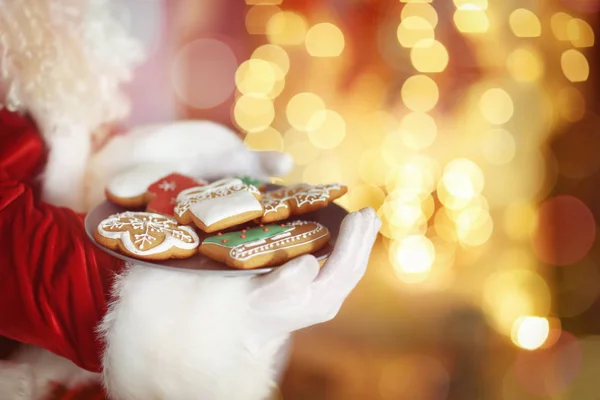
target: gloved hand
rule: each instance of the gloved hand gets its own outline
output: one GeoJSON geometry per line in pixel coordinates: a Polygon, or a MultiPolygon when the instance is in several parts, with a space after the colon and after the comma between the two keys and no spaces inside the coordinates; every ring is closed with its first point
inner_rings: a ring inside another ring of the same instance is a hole
{"type": "Polygon", "coordinates": [[[367,266],[370,253],[380,227],[381,222],[372,208],[365,208],[358,212],[350,214],[343,220],[338,238],[333,252],[321,271],[316,259],[309,254],[293,260],[266,276],[254,279],[254,286],[250,294],[248,304],[249,323],[251,327],[245,340],[246,347],[254,354],[259,354],[264,346],[271,340],[299,329],[330,320],[336,315],[346,298],[364,275],[367,266]]]}

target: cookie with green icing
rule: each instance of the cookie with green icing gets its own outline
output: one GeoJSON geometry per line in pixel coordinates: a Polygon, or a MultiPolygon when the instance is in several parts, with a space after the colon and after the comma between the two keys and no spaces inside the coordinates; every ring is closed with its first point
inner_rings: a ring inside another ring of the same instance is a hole
{"type": "Polygon", "coordinates": [[[238,179],[240,179],[244,184],[253,186],[257,188],[261,191],[266,189],[267,183],[267,182],[248,176],[239,176],[238,179]]]}
{"type": "Polygon", "coordinates": [[[201,254],[237,269],[251,269],[279,265],[293,258],[318,251],[328,243],[330,236],[329,231],[323,226],[315,222],[296,221],[285,224],[271,224],[218,235],[207,238],[201,244],[199,250],[201,254]]]}

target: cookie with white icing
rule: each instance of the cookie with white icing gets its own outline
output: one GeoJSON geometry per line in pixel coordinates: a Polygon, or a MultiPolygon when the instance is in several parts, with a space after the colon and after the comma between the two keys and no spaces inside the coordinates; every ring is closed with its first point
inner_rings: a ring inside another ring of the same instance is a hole
{"type": "Polygon", "coordinates": [[[197,251],[200,240],[193,228],[186,226],[181,226],[172,218],[155,213],[141,212],[125,212],[111,216],[100,223],[94,235],[96,241],[103,246],[131,257],[144,260],[165,260],[173,258],[187,258],[193,256],[197,251]]]}
{"type": "Polygon", "coordinates": [[[299,184],[278,189],[264,193],[261,201],[264,208],[264,213],[260,222],[267,223],[283,220],[295,215],[299,215],[315,211],[326,206],[336,199],[344,195],[348,190],[346,185],[336,184],[324,184],[318,185],[299,184]]]}
{"type": "Polygon", "coordinates": [[[108,184],[105,191],[107,199],[113,203],[128,209],[140,209],[145,207],[147,212],[156,212],[164,215],[173,216],[177,195],[182,191],[191,187],[196,187],[207,183],[176,173],[171,173],[165,176],[163,167],[140,166],[123,172],[115,176],[108,184]]]}
{"type": "Polygon", "coordinates": [[[175,217],[179,223],[187,225],[193,224],[203,231],[209,233],[221,230],[259,218],[263,215],[263,207],[260,201],[262,193],[255,187],[245,183],[237,178],[229,178],[217,181],[205,186],[191,188],[183,191],[178,195],[175,210],[175,217]]]}
{"type": "Polygon", "coordinates": [[[289,260],[304,254],[314,253],[328,244],[330,234],[327,228],[316,222],[296,221],[286,224],[269,224],[249,229],[221,234],[207,238],[201,244],[199,248],[200,253],[217,261],[224,263],[230,267],[238,269],[252,269],[280,265],[289,260]]]}

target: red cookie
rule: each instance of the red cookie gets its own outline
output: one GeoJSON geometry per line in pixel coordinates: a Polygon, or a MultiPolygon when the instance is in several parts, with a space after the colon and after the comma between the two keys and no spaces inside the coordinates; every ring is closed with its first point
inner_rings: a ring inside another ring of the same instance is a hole
{"type": "Polygon", "coordinates": [[[148,187],[146,194],[148,201],[146,211],[159,213],[165,215],[174,216],[174,208],[177,203],[176,199],[179,193],[186,189],[203,185],[204,184],[186,176],[175,173],[161,179],[148,187]]]}

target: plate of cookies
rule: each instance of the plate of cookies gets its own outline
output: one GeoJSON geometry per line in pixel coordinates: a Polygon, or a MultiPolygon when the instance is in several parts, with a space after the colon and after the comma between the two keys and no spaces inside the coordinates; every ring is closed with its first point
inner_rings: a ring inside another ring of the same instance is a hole
{"type": "Polygon", "coordinates": [[[211,182],[202,181],[177,173],[171,173],[158,180],[154,172],[146,170],[132,170],[119,175],[110,182],[105,189],[107,200],[88,213],[85,222],[86,233],[95,244],[104,251],[125,261],[154,267],[193,271],[199,273],[225,275],[245,275],[264,274],[292,259],[305,254],[313,254],[322,266],[333,249],[342,219],[347,215],[347,211],[333,202],[347,192],[347,186],[340,184],[324,184],[318,185],[300,184],[284,187],[270,184],[248,177],[230,177],[211,182]]]}

